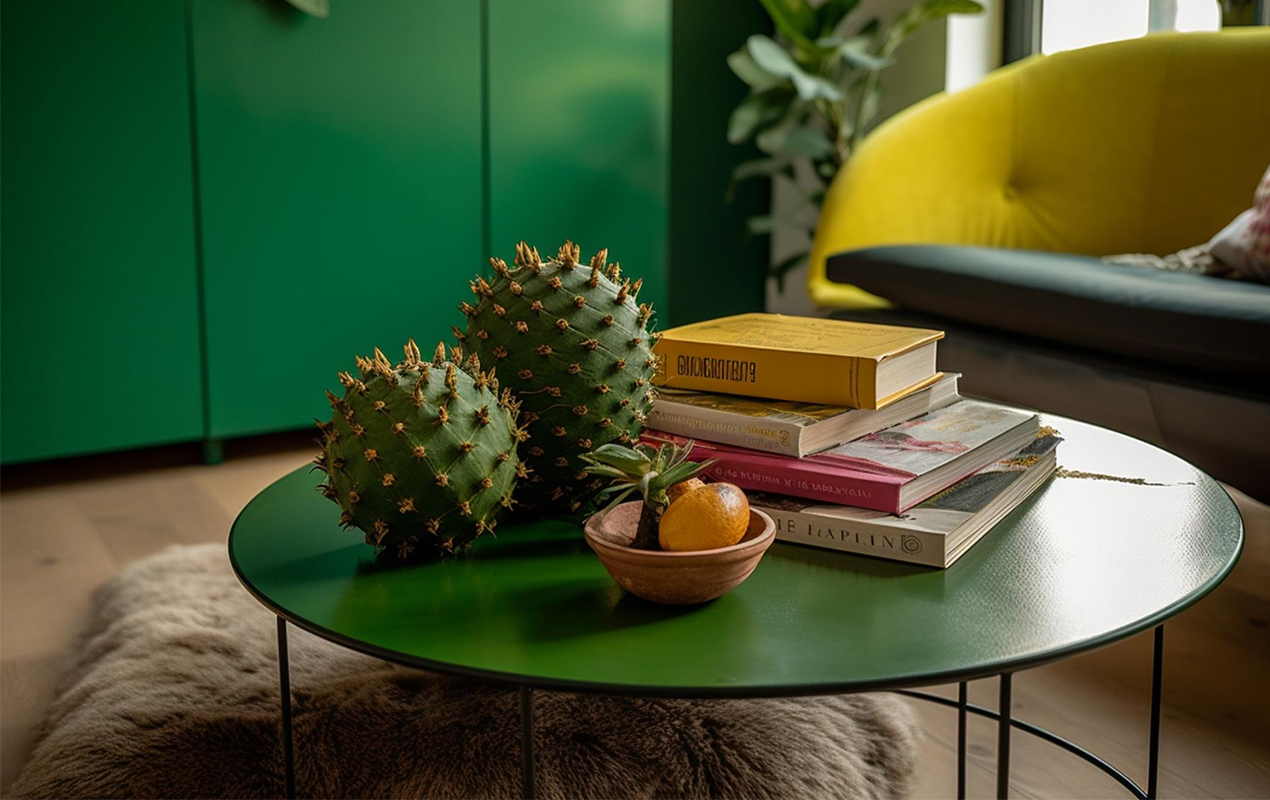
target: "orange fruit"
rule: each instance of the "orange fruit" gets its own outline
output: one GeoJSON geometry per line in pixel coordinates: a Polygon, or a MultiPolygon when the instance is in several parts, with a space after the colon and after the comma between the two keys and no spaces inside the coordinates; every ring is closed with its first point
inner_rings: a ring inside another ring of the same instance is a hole
{"type": "Polygon", "coordinates": [[[664,551],[689,551],[713,549],[730,546],[739,542],[746,532],[750,520],[749,504],[744,492],[737,486],[727,483],[715,483],[685,492],[672,502],[662,515],[659,525],[659,543],[664,551]]]}
{"type": "Polygon", "coordinates": [[[692,478],[672,485],[666,491],[668,499],[668,503],[673,503],[688,492],[707,486],[703,481],[697,478],[692,478]]]}

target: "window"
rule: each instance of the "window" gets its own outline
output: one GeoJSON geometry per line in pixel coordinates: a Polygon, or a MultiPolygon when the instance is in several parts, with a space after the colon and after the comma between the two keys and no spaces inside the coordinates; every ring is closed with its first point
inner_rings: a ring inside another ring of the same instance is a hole
{"type": "Polygon", "coordinates": [[[1140,37],[1155,31],[1215,31],[1221,27],[1221,8],[1218,0],[1042,0],[1040,29],[1041,51],[1047,54],[1107,42],[1140,37]]]}

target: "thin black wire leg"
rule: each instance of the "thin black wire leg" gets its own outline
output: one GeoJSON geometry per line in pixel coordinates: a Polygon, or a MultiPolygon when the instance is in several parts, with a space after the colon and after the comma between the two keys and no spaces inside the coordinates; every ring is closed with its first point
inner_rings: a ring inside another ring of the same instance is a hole
{"type": "Polygon", "coordinates": [[[915,690],[897,690],[898,694],[958,709],[958,799],[963,800],[965,793],[966,712],[998,721],[998,796],[1006,797],[1008,792],[1010,727],[1017,728],[1076,755],[1113,778],[1139,800],[1153,800],[1158,797],[1159,750],[1162,701],[1162,676],[1164,641],[1164,624],[1154,628],[1154,635],[1147,786],[1145,790],[1122,771],[1102,758],[1069,740],[1028,722],[1012,719],[1010,675],[1004,673],[1001,678],[999,711],[995,711],[968,702],[965,682],[960,683],[957,700],[915,690]]]}
{"type": "Polygon", "coordinates": [[[293,747],[291,697],[289,681],[289,660],[286,622],[283,617],[277,616],[278,655],[281,710],[282,745],[284,764],[285,796],[290,799],[296,797],[293,747]]]}
{"type": "Polygon", "coordinates": [[[968,703],[968,683],[962,680],[959,684],[957,705],[958,709],[957,738],[957,789],[956,794],[957,800],[965,800],[966,794],[967,707],[968,703]]]}
{"type": "Polygon", "coordinates": [[[1154,639],[1149,754],[1148,782],[1146,796],[1152,800],[1158,796],[1159,747],[1162,689],[1162,669],[1164,638],[1164,627],[1162,623],[1154,629],[1154,639]]]}
{"type": "Polygon", "coordinates": [[[1010,739],[1012,718],[1012,675],[1004,672],[1000,677],[998,712],[997,779],[997,797],[1001,800],[1008,798],[1009,788],[1010,739]]]}
{"type": "MultiPolygon", "coordinates": [[[[1137,800],[1147,800],[1147,794],[1131,778],[1105,760],[1071,741],[1040,727],[1023,720],[1012,719],[1010,723],[1013,727],[1061,748],[1093,765],[1125,787],[1137,800]]],[[[896,690],[897,694],[954,708],[958,708],[958,701],[937,695],[911,690],[896,690]]],[[[1000,720],[1000,715],[994,710],[968,702],[966,707],[968,712],[992,720],[1000,720]]]]}
{"type": "Polygon", "coordinates": [[[521,706],[522,738],[522,789],[523,797],[527,800],[531,800],[535,797],[533,751],[533,702],[532,689],[523,685],[520,690],[521,706]]]}

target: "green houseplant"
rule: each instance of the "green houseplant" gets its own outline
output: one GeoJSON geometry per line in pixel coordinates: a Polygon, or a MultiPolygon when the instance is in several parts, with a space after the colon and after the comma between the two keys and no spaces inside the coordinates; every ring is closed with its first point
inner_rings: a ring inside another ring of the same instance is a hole
{"type": "MultiPolygon", "coordinates": [[[[733,181],[782,175],[797,183],[806,205],[818,211],[830,180],[853,153],[877,112],[882,92],[881,74],[894,60],[896,49],[908,38],[931,23],[955,13],[979,13],[983,6],[974,0],[922,0],[884,25],[875,17],[857,26],[852,14],[860,0],[827,0],[815,7],[807,0],[759,0],[773,21],[778,38],[755,34],[727,59],[731,70],[752,89],[730,116],[727,139],[735,145],[753,140],[766,157],[744,162],[734,169],[733,181]]],[[[768,234],[779,224],[810,231],[806,213],[788,217],[762,216],[747,220],[752,234],[768,234]]],[[[783,291],[784,275],[808,261],[805,250],[771,266],[770,273],[783,291]]]]}

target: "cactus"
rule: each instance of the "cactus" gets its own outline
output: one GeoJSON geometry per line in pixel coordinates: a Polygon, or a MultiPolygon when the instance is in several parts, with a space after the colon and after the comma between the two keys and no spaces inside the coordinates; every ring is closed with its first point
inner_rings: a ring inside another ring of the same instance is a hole
{"type": "Polygon", "coordinates": [[[362,529],[367,543],[400,558],[451,555],[484,532],[494,532],[498,512],[511,506],[513,487],[528,472],[517,456],[517,444],[525,434],[517,425],[518,403],[507,389],[500,396],[493,370],[482,372],[475,354],[464,361],[462,348],[454,348],[447,359],[444,344],[439,345],[431,362],[424,362],[413,339],[406,344],[404,361],[394,366],[377,347],[372,358],[357,357],[359,376],[338,373],[345,390],[342,399],[326,392],[335,413],[331,422],[317,422],[323,434],[315,466],[328,476],[317,488],[341,507],[340,525],[362,529]]]}
{"type": "Polygon", "coordinates": [[[580,456],[610,442],[629,443],[639,433],[654,396],[651,382],[656,364],[650,346],[657,336],[651,332],[652,307],[636,300],[642,281],[623,278],[619,264],[606,264],[607,250],[601,250],[584,266],[579,261],[579,247],[568,240],[553,259],[543,261],[536,249],[519,242],[513,267],[492,257],[493,280],[478,277],[470,284],[477,301],[459,306],[468,319],[467,330],[454,333],[485,362],[496,364],[500,375],[523,405],[522,420],[530,435],[520,454],[534,474],[518,488],[517,504],[546,511],[577,512],[585,507],[605,482],[584,472],[580,456]]]}

